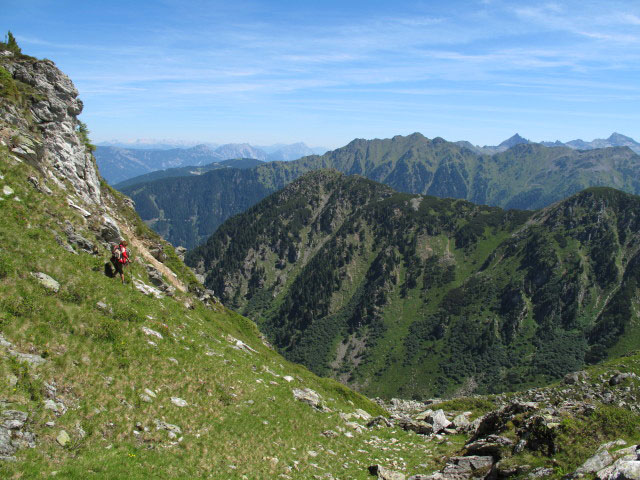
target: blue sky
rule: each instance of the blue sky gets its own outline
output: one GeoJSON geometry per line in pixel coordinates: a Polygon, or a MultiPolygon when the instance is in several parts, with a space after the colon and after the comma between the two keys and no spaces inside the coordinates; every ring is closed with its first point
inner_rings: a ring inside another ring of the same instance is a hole
{"type": "Polygon", "coordinates": [[[440,136],[449,140],[465,139],[477,144],[496,144],[516,132],[535,141],[603,138],[615,131],[640,139],[640,1],[504,1],[498,0],[397,2],[368,0],[364,1],[129,1],[0,0],[0,31],[12,30],[25,53],[52,59],[74,81],[86,106],[82,118],[89,126],[94,141],[145,138],[262,144],[299,141],[334,148],[357,138],[384,138],[418,131],[430,138],[440,136]]]}

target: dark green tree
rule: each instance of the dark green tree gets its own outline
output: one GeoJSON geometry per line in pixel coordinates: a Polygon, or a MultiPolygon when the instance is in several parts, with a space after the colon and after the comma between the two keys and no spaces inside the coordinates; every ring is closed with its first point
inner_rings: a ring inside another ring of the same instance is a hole
{"type": "Polygon", "coordinates": [[[15,38],[11,31],[8,31],[6,36],[5,38],[5,42],[8,49],[15,54],[19,55],[22,53],[20,47],[19,47],[15,38]]]}

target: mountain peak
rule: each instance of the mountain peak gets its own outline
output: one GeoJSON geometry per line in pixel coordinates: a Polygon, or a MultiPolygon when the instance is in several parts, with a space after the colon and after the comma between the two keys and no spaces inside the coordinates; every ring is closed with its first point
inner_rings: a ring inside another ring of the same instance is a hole
{"type": "Polygon", "coordinates": [[[516,134],[499,144],[499,147],[505,147],[510,148],[516,145],[521,144],[526,144],[531,143],[529,140],[524,138],[517,133],[516,134]]]}
{"type": "Polygon", "coordinates": [[[613,132],[609,137],[607,140],[613,143],[626,142],[634,142],[634,140],[633,139],[629,137],[616,132],[613,132]]]}

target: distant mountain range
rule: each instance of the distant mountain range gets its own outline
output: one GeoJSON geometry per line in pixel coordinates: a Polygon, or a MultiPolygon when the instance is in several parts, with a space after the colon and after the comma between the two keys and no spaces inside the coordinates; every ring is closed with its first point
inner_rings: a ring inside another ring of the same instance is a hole
{"type": "Polygon", "coordinates": [[[534,209],[544,207],[591,186],[609,186],[633,193],[640,193],[640,157],[627,147],[618,147],[578,151],[568,146],[552,147],[515,140],[512,147],[494,154],[481,153],[459,142],[449,142],[441,138],[429,139],[416,132],[412,135],[372,140],[356,139],[345,146],[320,156],[315,155],[288,162],[270,162],[246,170],[218,169],[195,176],[167,178],[125,187],[121,190],[135,200],[137,212],[159,233],[175,245],[182,245],[191,248],[205,240],[224,220],[244,210],[307,172],[330,167],[346,174],[357,174],[385,184],[401,192],[465,199],[475,203],[511,208],[534,209]]]}
{"type": "MultiPolygon", "coordinates": [[[[620,147],[628,147],[636,153],[640,154],[640,143],[629,137],[614,132],[606,139],[596,139],[590,142],[587,142],[580,139],[570,141],[565,143],[558,141],[548,141],[538,142],[548,147],[560,147],[565,146],[573,149],[582,150],[590,150],[599,148],[620,147]]],[[[479,153],[492,154],[502,152],[516,145],[536,143],[524,138],[517,133],[497,146],[485,146],[481,147],[472,145],[470,142],[463,141],[455,142],[461,145],[471,149],[479,153]]]]}
{"type": "Polygon", "coordinates": [[[115,184],[143,174],[165,169],[192,166],[201,166],[223,160],[244,158],[265,161],[288,161],[314,154],[327,152],[325,148],[321,147],[311,148],[301,142],[289,145],[281,144],[264,147],[255,147],[247,143],[221,145],[201,144],[189,147],[160,144],[141,143],[125,144],[120,143],[108,144],[104,142],[97,146],[95,154],[99,169],[103,177],[109,184],[115,184]]]}

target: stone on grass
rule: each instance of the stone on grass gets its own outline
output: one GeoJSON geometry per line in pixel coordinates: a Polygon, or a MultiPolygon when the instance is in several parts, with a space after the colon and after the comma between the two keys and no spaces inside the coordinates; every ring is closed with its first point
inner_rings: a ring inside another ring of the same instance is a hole
{"type": "Polygon", "coordinates": [[[392,471],[380,465],[373,465],[368,467],[369,473],[373,475],[377,476],[378,479],[385,480],[405,480],[406,476],[401,473],[392,471]]]}
{"type": "Polygon", "coordinates": [[[41,285],[50,290],[56,293],[60,290],[60,284],[50,276],[42,272],[31,272],[31,276],[37,279],[41,285]]]}
{"type": "Polygon", "coordinates": [[[491,471],[494,464],[493,457],[489,456],[467,456],[463,457],[453,457],[449,459],[447,464],[442,471],[446,479],[447,477],[476,478],[484,478],[488,476],[491,471]]]}
{"type": "Polygon", "coordinates": [[[165,297],[164,296],[161,291],[156,288],[146,284],[134,278],[133,282],[136,289],[142,293],[149,296],[153,296],[157,299],[161,299],[165,297]]]}
{"type": "Polygon", "coordinates": [[[24,425],[29,415],[25,412],[14,410],[6,410],[2,413],[3,427],[10,430],[14,430],[21,429],[24,425]]]}
{"type": "Polygon", "coordinates": [[[154,336],[160,339],[164,339],[163,338],[162,334],[156,331],[145,326],[142,326],[141,329],[143,332],[144,333],[149,336],[154,336]]]}
{"type": "Polygon", "coordinates": [[[156,398],[156,393],[148,388],[145,388],[144,391],[147,395],[153,398],[156,398]]]}
{"type": "Polygon", "coordinates": [[[601,449],[597,453],[585,461],[581,466],[576,469],[575,474],[579,475],[584,474],[597,472],[603,469],[613,463],[614,459],[609,453],[606,449],[601,449]]]}
{"type": "Polygon", "coordinates": [[[433,426],[433,432],[438,433],[447,428],[452,424],[446,417],[442,409],[440,409],[426,416],[425,421],[433,426]]]}
{"type": "Polygon", "coordinates": [[[467,428],[470,424],[469,420],[467,416],[463,414],[458,414],[452,421],[453,426],[458,430],[462,430],[467,428]]]}
{"type": "Polygon", "coordinates": [[[302,402],[306,403],[311,406],[318,409],[322,409],[321,401],[321,397],[318,393],[308,387],[303,389],[293,389],[293,394],[295,399],[302,402]]]}
{"type": "Polygon", "coordinates": [[[6,196],[12,195],[14,192],[14,190],[10,187],[7,185],[6,184],[3,188],[3,194],[6,196]]]}
{"type": "Polygon", "coordinates": [[[184,399],[177,397],[171,397],[171,402],[175,405],[179,407],[184,407],[188,406],[188,404],[184,399]]]}
{"type": "Polygon", "coordinates": [[[60,446],[64,447],[70,443],[71,439],[68,434],[65,430],[61,430],[58,434],[56,438],[56,440],[60,446]]]}
{"type": "Polygon", "coordinates": [[[382,416],[377,416],[368,421],[369,422],[365,425],[369,428],[376,427],[376,426],[381,427],[391,427],[391,423],[386,417],[382,416]]]}

